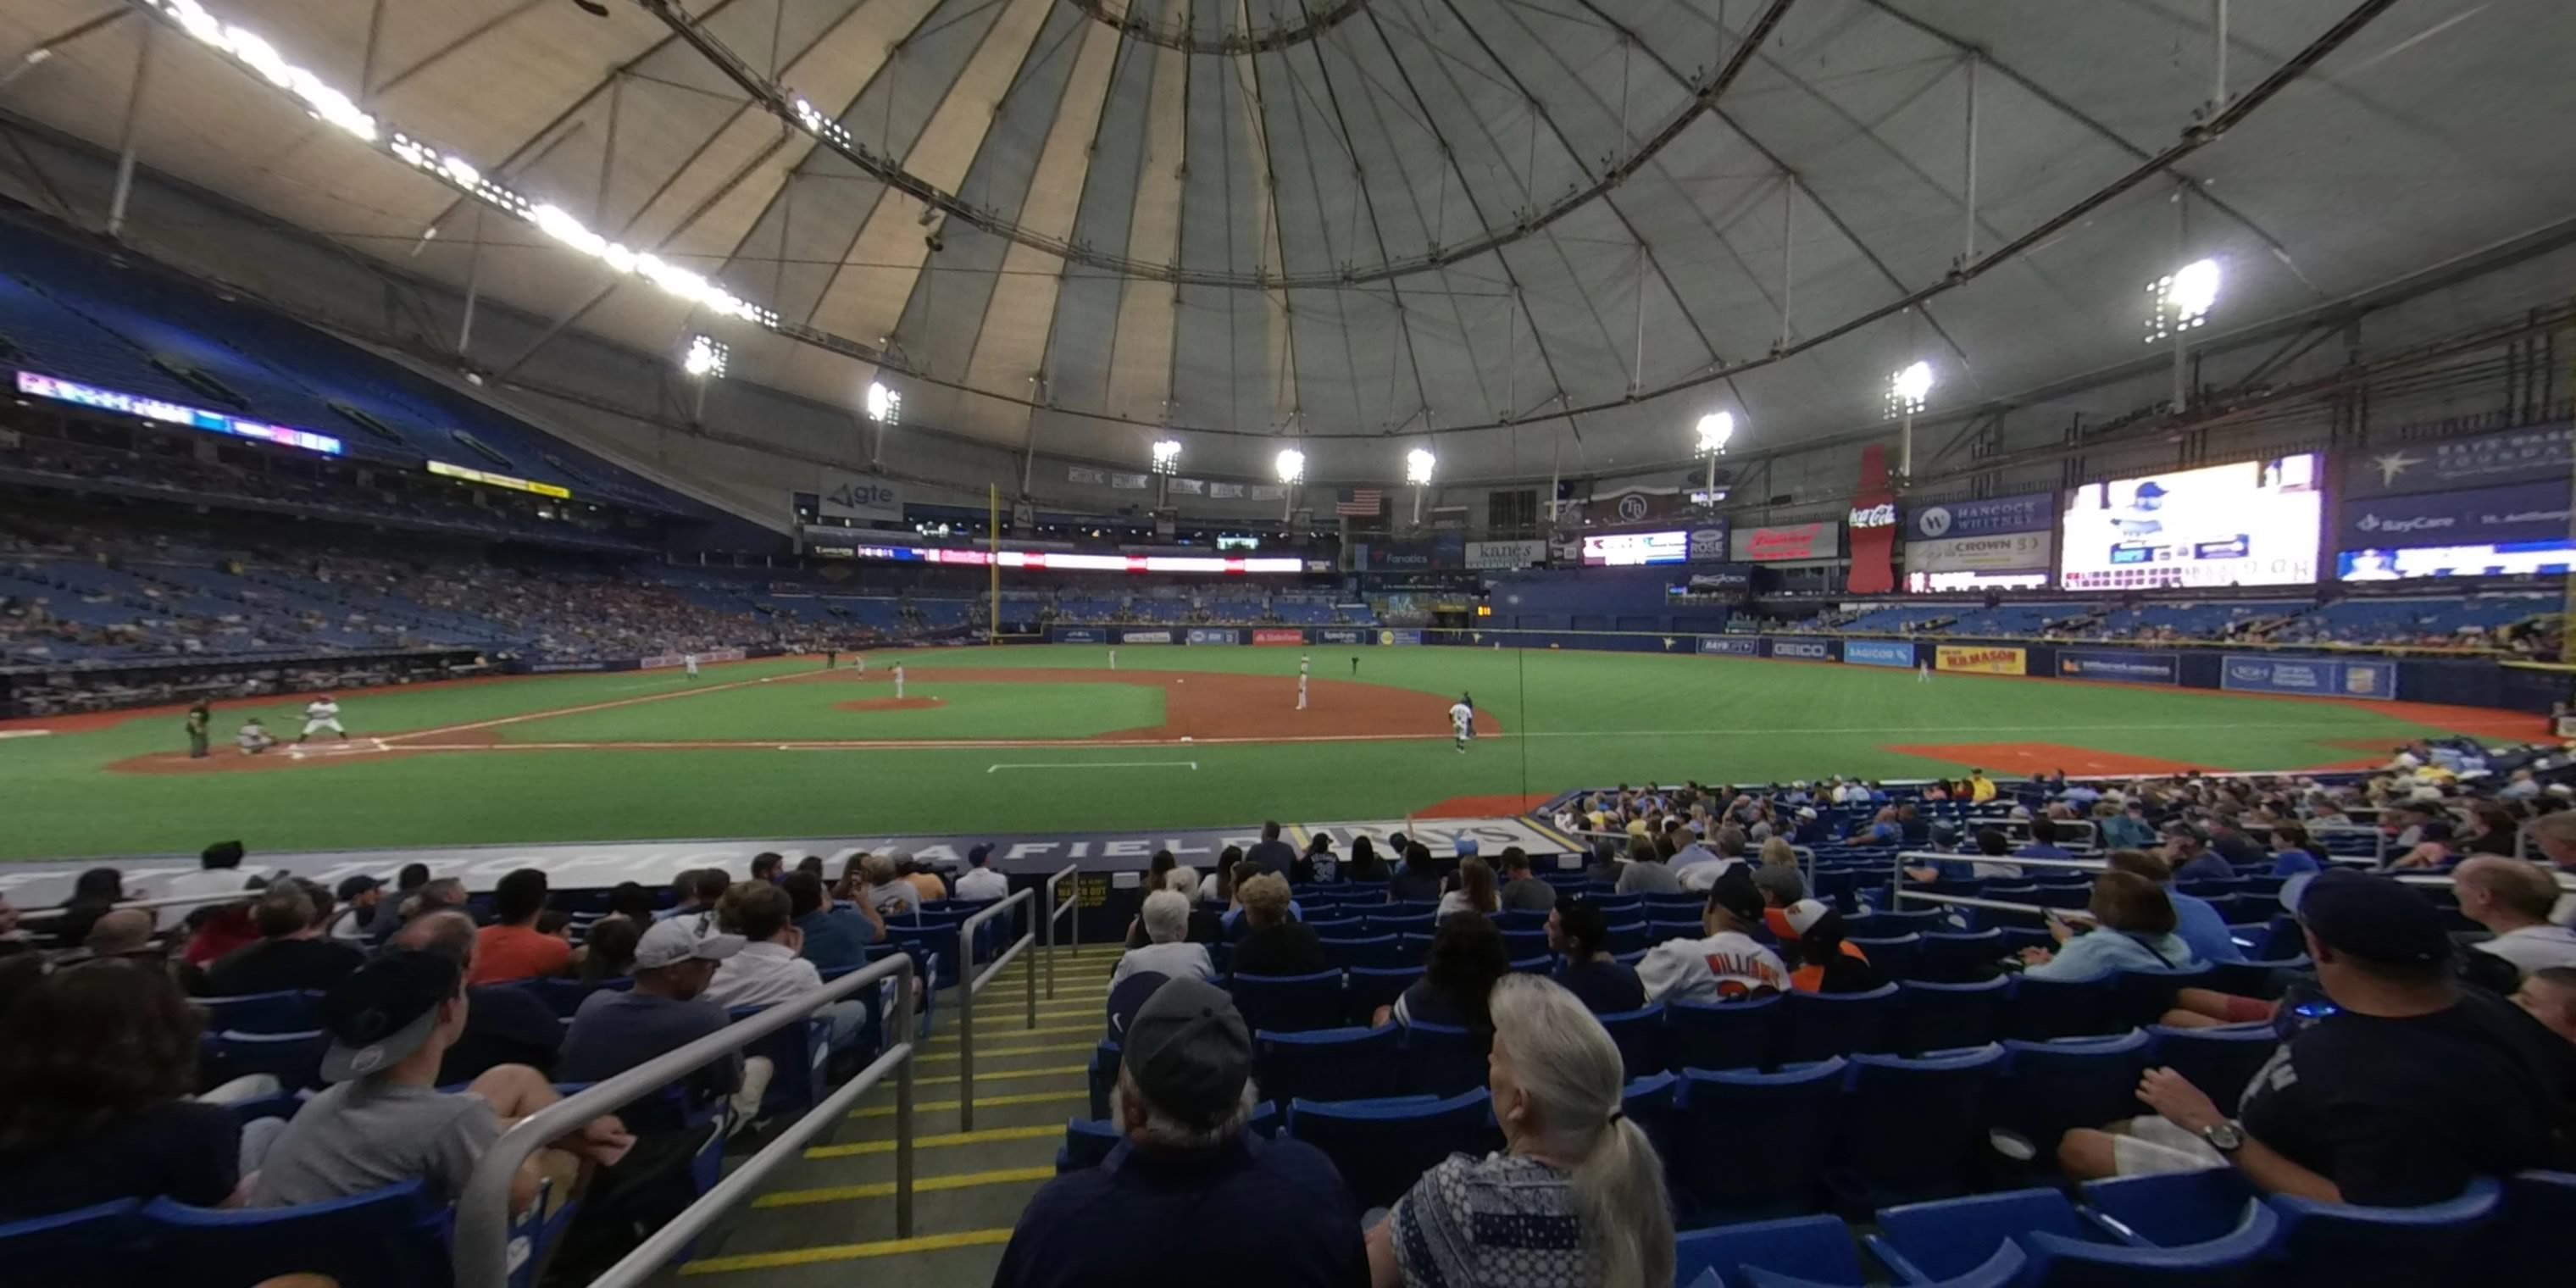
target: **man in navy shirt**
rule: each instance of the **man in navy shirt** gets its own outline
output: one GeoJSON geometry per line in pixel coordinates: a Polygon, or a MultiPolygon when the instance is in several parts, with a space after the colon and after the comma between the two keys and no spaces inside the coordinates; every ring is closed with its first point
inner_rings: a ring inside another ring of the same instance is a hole
{"type": "Polygon", "coordinates": [[[1280,839],[1281,825],[1275,821],[1268,821],[1263,826],[1262,840],[1247,850],[1246,859],[1262,867],[1264,871],[1279,875],[1284,879],[1289,877],[1291,868],[1298,856],[1292,846],[1280,839]]]}
{"type": "Polygon", "coordinates": [[[1097,1168],[1065,1173],[1042,1188],[1023,1212],[993,1280],[995,1288],[1116,1288],[1223,1281],[1231,1288],[1360,1288],[1370,1280],[1354,1199],[1328,1158],[1312,1146],[1289,1139],[1267,1140],[1246,1129],[1258,1098],[1251,1085],[1252,1047],[1249,1031],[1222,988],[1180,977],[1158,987],[1127,1022],[1112,1116],[1126,1136],[1097,1168]]]}

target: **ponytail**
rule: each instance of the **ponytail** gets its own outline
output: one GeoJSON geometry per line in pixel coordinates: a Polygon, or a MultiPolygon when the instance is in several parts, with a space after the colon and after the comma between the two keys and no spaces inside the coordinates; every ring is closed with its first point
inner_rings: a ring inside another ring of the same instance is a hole
{"type": "Polygon", "coordinates": [[[1580,1221],[1597,1260],[1600,1288],[1659,1288],[1674,1281],[1675,1235],[1660,1159],[1640,1126],[1621,1115],[1597,1131],[1593,1145],[1573,1173],[1573,1186],[1580,1221]]]}
{"type": "Polygon", "coordinates": [[[1663,1288],[1673,1281],[1676,1239],[1660,1159],[1644,1132],[1621,1112],[1624,1072],[1618,1048],[1597,1019],[1568,991],[1543,977],[1515,973],[1496,984],[1489,999],[1496,1046],[1508,1052],[1516,1078],[1532,1100],[1541,1129],[1565,1155],[1580,1157],[1570,1176],[1577,1213],[1600,1288],[1663,1288]]]}

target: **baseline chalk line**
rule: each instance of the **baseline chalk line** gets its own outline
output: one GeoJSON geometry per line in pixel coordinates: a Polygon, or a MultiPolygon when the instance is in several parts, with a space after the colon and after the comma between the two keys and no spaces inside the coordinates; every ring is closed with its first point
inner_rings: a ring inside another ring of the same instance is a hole
{"type": "Polygon", "coordinates": [[[1009,770],[1036,769],[1091,769],[1165,767],[1184,767],[1194,772],[1200,768],[1197,761],[1126,761],[1122,762],[1068,762],[1000,763],[988,766],[988,774],[1009,770]]]}

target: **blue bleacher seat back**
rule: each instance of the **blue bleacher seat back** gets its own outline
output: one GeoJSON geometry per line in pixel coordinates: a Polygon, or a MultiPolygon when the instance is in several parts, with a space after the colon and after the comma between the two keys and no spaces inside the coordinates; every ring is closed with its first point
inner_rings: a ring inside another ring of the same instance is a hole
{"type": "Polygon", "coordinates": [[[2224,1110],[2232,1112],[2252,1078],[2279,1049],[2278,1037],[2269,1025],[2198,1029],[2151,1027],[2151,1063],[2177,1071],[2224,1110]]]}
{"type": "Polygon", "coordinates": [[[1896,984],[1886,984],[1870,992],[1846,994],[1792,992],[1783,996],[1783,1015],[1778,1058],[1783,1064],[1820,1060],[1840,1055],[1888,1051],[1900,991],[1896,984]]]}
{"type": "Polygon", "coordinates": [[[2107,1037],[2070,1038],[2038,1043],[2012,1040],[2003,1044],[2008,1056],[2006,1085],[1996,1104],[1995,1123],[2026,1138],[2043,1162],[2051,1160],[2065,1131],[2078,1127],[2098,1127],[2147,1112],[2135,1098],[2136,1087],[2149,1061],[2149,1037],[2141,1030],[2107,1037]]]}
{"type": "Polygon", "coordinates": [[[1725,1003],[1674,1002],[1666,1005],[1668,1054],[1673,1068],[1680,1069],[1765,1069],[1773,1065],[1784,1006],[1779,995],[1725,1003]]]}
{"type": "Polygon", "coordinates": [[[2178,1247],[2218,1240],[2240,1226],[2246,1206],[2257,1194],[2242,1173],[2228,1167],[2190,1172],[2156,1174],[2091,1181],[2081,1186],[2079,1202],[2089,1216],[2114,1228],[2123,1238],[2154,1246],[2178,1247]]]}
{"type": "Polygon", "coordinates": [[[1630,1081],[1666,1070],[1665,1011],[1661,1005],[1650,1005],[1640,1010],[1595,1016],[1621,1051],[1625,1077],[1630,1081]]]}
{"type": "Polygon", "coordinates": [[[2016,1239],[2028,1258],[2019,1282],[2025,1288],[2253,1288],[2280,1283],[2280,1267],[2271,1261],[2271,1251],[2280,1234],[2281,1221],[2272,1208],[2251,1200],[2240,1205],[2238,1220],[2206,1240],[2172,1245],[2125,1246],[2072,1238],[2048,1231],[2028,1232],[2016,1239]]]}
{"type": "Polygon", "coordinates": [[[142,1204],[134,1200],[122,1200],[43,1217],[0,1223],[0,1277],[25,1288],[120,1288],[136,1282],[140,1267],[136,1264],[142,1204]]]}
{"type": "Polygon", "coordinates": [[[2054,980],[2021,975],[2014,978],[2008,1031],[2012,1038],[2035,1041],[2102,1032],[2112,1000],[2108,980],[2054,980]]]}
{"type": "Polygon", "coordinates": [[[1393,1204],[1430,1168],[1454,1153],[1480,1154],[1492,1141],[1490,1095],[1482,1088],[1446,1098],[1411,1096],[1363,1101],[1326,1102],[1291,1101],[1285,1131],[1294,1138],[1314,1145],[1330,1157],[1363,1209],[1393,1204]]]}
{"type": "Polygon", "coordinates": [[[1999,977],[1971,983],[1902,982],[1893,1047],[1902,1054],[1985,1045],[2004,1036],[2009,1004],[2010,980],[1999,977]]]}
{"type": "Polygon", "coordinates": [[[1256,1080],[1264,1099],[1283,1103],[1297,1098],[1325,1101],[1381,1098],[1395,1093],[1404,1030],[1394,1026],[1380,1028],[1352,1027],[1296,1032],[1256,1031],[1256,1080]]]}
{"type": "Polygon", "coordinates": [[[141,1213],[146,1226],[145,1278],[148,1282],[204,1284],[209,1288],[247,1288],[268,1279],[291,1274],[318,1274],[345,1284],[384,1285],[388,1288],[444,1288],[451,1280],[443,1239],[447,1214],[428,1200],[418,1180],[326,1202],[290,1208],[202,1209],[164,1198],[148,1204],[141,1213]]]}
{"type": "Polygon", "coordinates": [[[2075,1240],[2108,1242],[2107,1232],[2087,1221],[2056,1189],[2033,1188],[1880,1208],[1875,1217],[1878,1232],[1866,1241],[1871,1253],[1905,1282],[1937,1281],[1968,1273],[1990,1260],[1997,1250],[2016,1237],[2034,1231],[2045,1231],[2075,1240]]]}
{"type": "Polygon", "coordinates": [[[1451,1096],[1488,1084],[1492,1031],[1426,1023],[1401,1026],[1404,1035],[1400,1079],[1403,1093],[1451,1096]]]}
{"type": "Polygon", "coordinates": [[[1233,975],[1225,983],[1248,1029],[1290,1032],[1339,1027],[1344,1012],[1343,977],[1338,969],[1298,976],[1233,975]]]}
{"type": "Polygon", "coordinates": [[[1971,1184],[1972,1170],[1986,1152],[1989,1088],[2003,1068],[2006,1054],[2000,1045],[1914,1058],[1867,1054],[1854,1056],[1835,1147],[1837,1161],[1826,1176],[1847,1211],[1862,1211],[1893,1202],[1916,1201],[1959,1193],[1971,1184]]]}
{"type": "Polygon", "coordinates": [[[1680,1232],[1675,1239],[1675,1283],[1688,1285],[1704,1271],[1714,1270],[1723,1284],[1741,1282],[1744,1269],[1749,1266],[1826,1283],[1861,1283],[1862,1270],[1849,1230],[1840,1218],[1826,1214],[1733,1224],[1680,1232]]]}
{"type": "Polygon", "coordinates": [[[2281,1218],[2280,1246],[2288,1264],[2280,1282],[2296,1288],[2388,1288],[2473,1279],[2492,1250],[2488,1236],[2502,1215],[2503,1183],[2492,1177],[2478,1177],[2455,1199],[2417,1207],[2397,1208],[2327,1203],[2276,1194],[2265,1200],[2281,1218]]]}
{"type": "Polygon", "coordinates": [[[1836,1059],[1770,1073],[1740,1070],[1686,1072],[1674,1129],[1675,1148],[1666,1160],[1674,1183],[1676,1205],[1692,1223],[1703,1224],[1803,1214],[1814,1210],[1840,1107],[1846,1063],[1836,1059]]]}

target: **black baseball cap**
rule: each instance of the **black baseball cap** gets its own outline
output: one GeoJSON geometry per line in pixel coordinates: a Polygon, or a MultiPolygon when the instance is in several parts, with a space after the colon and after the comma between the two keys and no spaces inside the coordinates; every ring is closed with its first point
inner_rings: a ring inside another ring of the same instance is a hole
{"type": "Polygon", "coordinates": [[[1206,1129],[1224,1121],[1237,1110],[1252,1069],[1252,1036],[1227,993],[1206,981],[1184,977],[1169,979],[1136,1011],[1125,1032],[1121,1062],[1149,1103],[1192,1128],[1206,1129]]]}
{"type": "Polygon", "coordinates": [[[321,1066],[325,1082],[344,1082],[388,1069],[419,1049],[436,1027],[440,1004],[460,995],[461,964],[447,955],[424,951],[396,950],[377,955],[326,991],[318,1015],[331,1040],[321,1066]]]}
{"type": "Polygon", "coordinates": [[[1764,919],[1766,903],[1759,889],[1752,880],[1747,865],[1739,862],[1729,865],[1715,880],[1708,892],[1709,903],[1725,909],[1739,920],[1749,924],[1760,924],[1764,919]]]}
{"type": "Polygon", "coordinates": [[[371,891],[382,888],[383,882],[373,875],[359,874],[344,878],[337,886],[335,894],[337,901],[345,903],[371,891]]]}
{"type": "Polygon", "coordinates": [[[1127,1033],[1141,1009],[1170,977],[1160,972],[1137,970],[1113,988],[1107,999],[1109,1041],[1123,1045],[1127,1033]]]}
{"type": "Polygon", "coordinates": [[[2343,867],[2294,877],[2282,889],[2280,900],[2323,945],[2366,961],[2397,966],[2439,964],[2451,957],[2452,945],[2439,912],[2423,894],[2392,877],[2343,867]]]}

